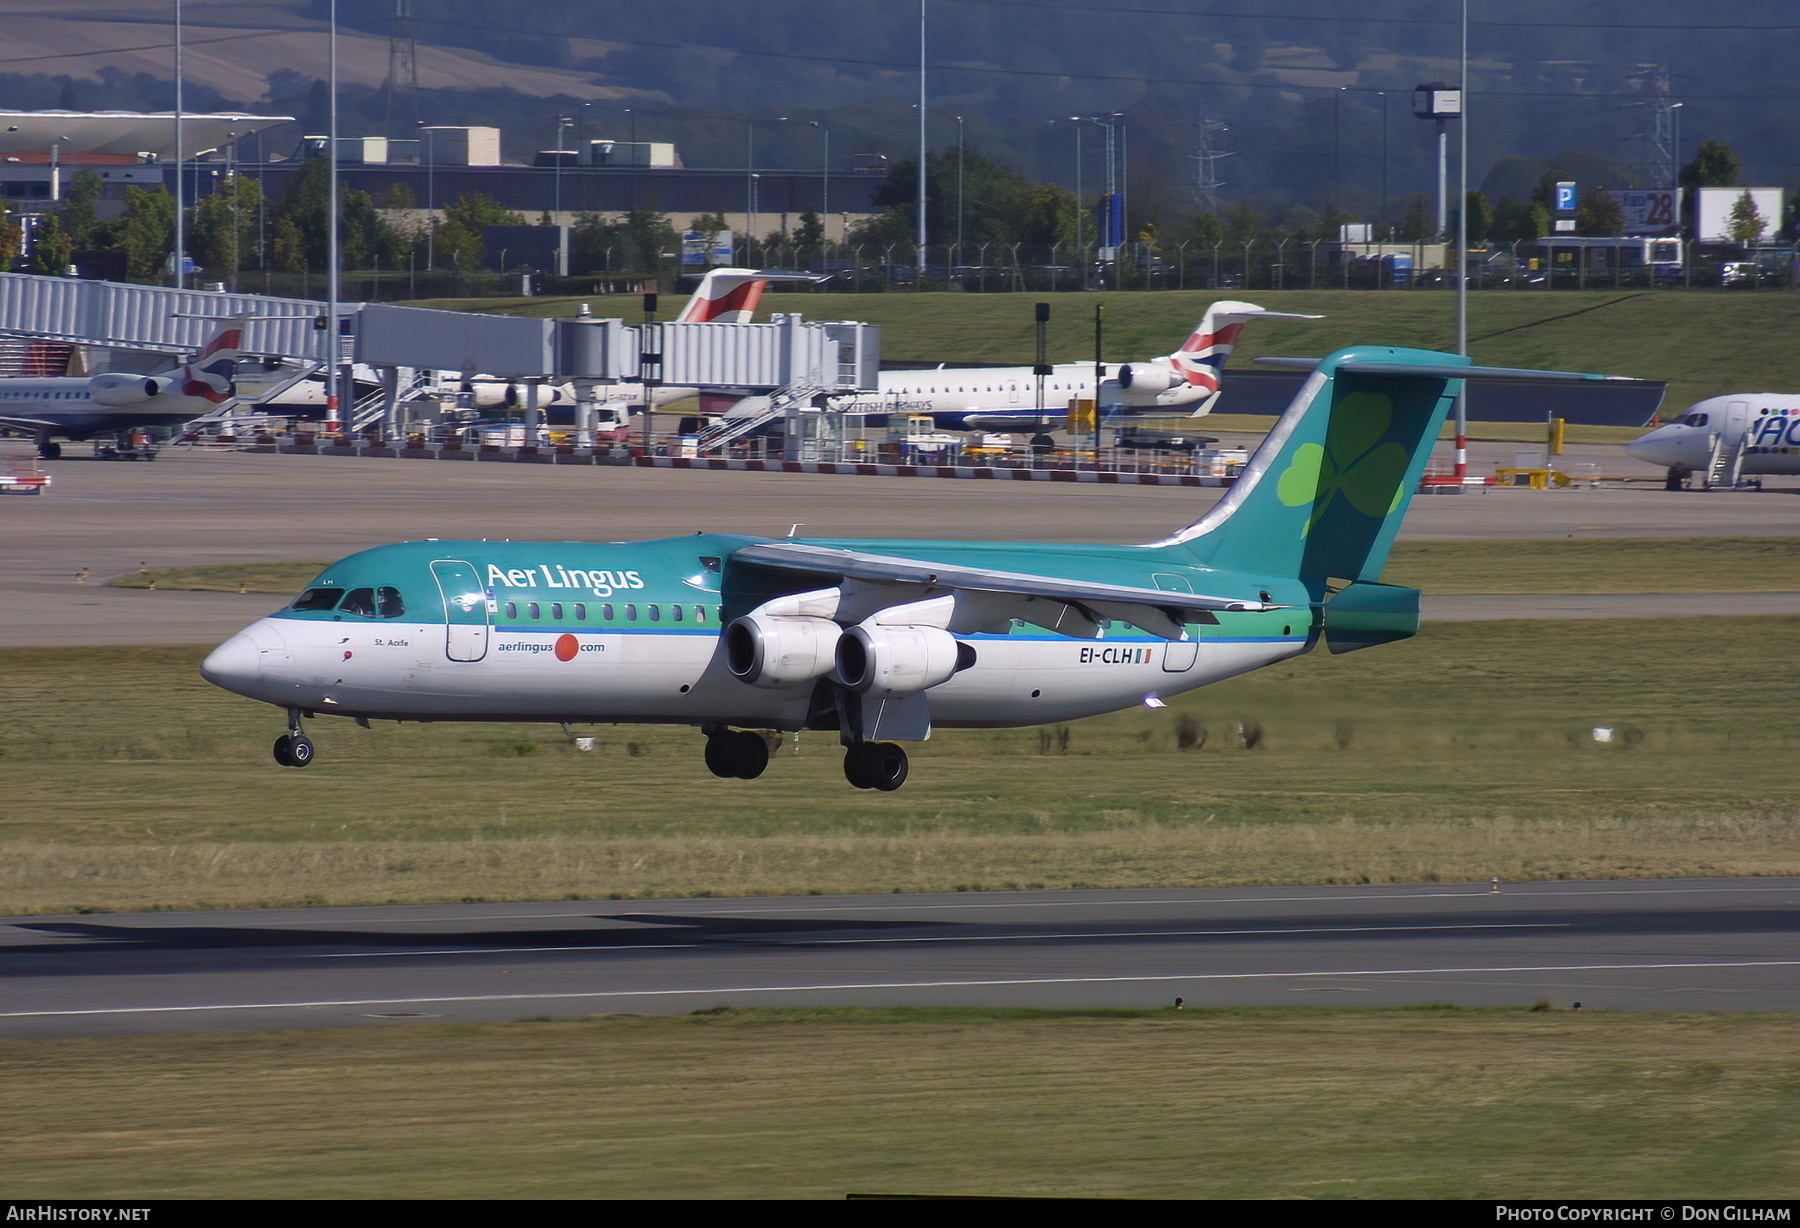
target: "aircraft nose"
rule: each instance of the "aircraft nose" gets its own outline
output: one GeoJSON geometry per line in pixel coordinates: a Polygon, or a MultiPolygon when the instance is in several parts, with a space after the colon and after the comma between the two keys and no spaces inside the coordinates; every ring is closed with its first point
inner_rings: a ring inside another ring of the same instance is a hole
{"type": "Polygon", "coordinates": [[[1674,455],[1678,448],[1680,439],[1671,433],[1671,428],[1665,427],[1650,432],[1625,444],[1624,449],[1627,454],[1635,459],[1656,465],[1671,465],[1677,463],[1674,455]]]}
{"type": "Polygon", "coordinates": [[[259,623],[231,637],[212,651],[202,662],[199,673],[208,681],[224,689],[244,693],[262,678],[266,652],[284,646],[278,634],[259,623]]]}

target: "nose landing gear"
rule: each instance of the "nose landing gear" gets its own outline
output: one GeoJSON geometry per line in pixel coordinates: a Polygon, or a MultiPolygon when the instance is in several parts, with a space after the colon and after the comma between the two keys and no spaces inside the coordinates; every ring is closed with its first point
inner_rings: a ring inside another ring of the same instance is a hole
{"type": "Polygon", "coordinates": [[[300,731],[301,712],[297,709],[289,709],[289,731],[275,740],[272,749],[272,756],[278,764],[288,767],[305,767],[310,765],[315,756],[315,747],[311,740],[300,731]]]}

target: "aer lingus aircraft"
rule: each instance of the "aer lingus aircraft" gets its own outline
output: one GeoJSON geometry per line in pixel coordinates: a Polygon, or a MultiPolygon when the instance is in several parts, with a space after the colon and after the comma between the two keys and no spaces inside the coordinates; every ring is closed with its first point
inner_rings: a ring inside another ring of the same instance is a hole
{"type": "Polygon", "coordinates": [[[926,739],[935,728],[1011,727],[1057,722],[1145,704],[1302,654],[1322,640],[1334,654],[1406,638],[1418,629],[1420,591],[1379,583],[1379,576],[1440,427],[1465,378],[1585,383],[1605,376],[1472,367],[1466,357],[1420,350],[1354,346],[1321,360],[1228,494],[1195,522],[1160,540],[1134,546],[894,540],[796,540],[713,533],[637,543],[420,541],[368,549],[329,567],[291,604],[234,636],[206,658],[201,673],[216,685],[287,710],[288,730],[273,746],[277,762],[304,767],[315,755],[302,719],[320,714],[395,721],[646,722],[696,725],[706,736],[704,762],[716,776],[756,778],[769,762],[763,730],[835,730],[846,749],[844,774],[855,787],[895,790],[908,775],[902,741],[926,739]]]}

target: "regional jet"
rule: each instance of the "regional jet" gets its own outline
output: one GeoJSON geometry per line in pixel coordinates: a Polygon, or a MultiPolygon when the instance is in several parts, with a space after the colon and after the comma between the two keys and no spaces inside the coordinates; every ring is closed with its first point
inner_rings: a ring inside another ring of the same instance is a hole
{"type": "Polygon", "coordinates": [[[1624,448],[1631,457],[1666,469],[1671,490],[1698,473],[1705,487],[1735,486],[1743,475],[1800,475],[1800,397],[1777,394],[1729,394],[1695,403],[1679,418],[1628,443],[1624,448]]]}
{"type": "Polygon", "coordinates": [[[833,410],[862,414],[930,414],[939,427],[1000,432],[1035,431],[1062,424],[1071,401],[1096,398],[1101,407],[1139,414],[1189,407],[1189,418],[1209,414],[1221,393],[1222,369],[1247,321],[1262,319],[1315,320],[1322,316],[1269,311],[1247,302],[1222,301],[1212,304],[1188,339],[1171,354],[1129,364],[1062,363],[1053,365],[1044,379],[1044,407],[1037,406],[1037,376],[1033,367],[993,368],[945,368],[881,373],[876,394],[848,394],[831,400],[833,410]]]}
{"type": "Polygon", "coordinates": [[[1322,358],[1224,499],[1171,535],[1138,546],[903,540],[771,539],[725,532],[632,543],[425,540],[375,547],[326,568],[294,601],[224,642],[203,661],[202,676],[222,688],[284,709],[288,727],[272,747],[278,764],[305,767],[315,756],[303,722],[319,715],[394,721],[638,722],[692,725],[704,733],[704,764],[717,777],[755,779],[770,765],[766,731],[820,730],[838,735],[850,785],[888,792],[906,780],[909,758],[899,742],[923,740],[937,729],[1018,727],[1058,722],[1142,705],[1159,708],[1170,696],[1303,654],[1322,641],[1335,654],[1404,639],[1418,630],[1420,591],[1378,581],[1391,546],[1449,407],[1469,378],[1585,383],[1609,377],[1474,367],[1466,356],[1365,345],[1322,358]]]}
{"type": "Polygon", "coordinates": [[[0,427],[33,434],[40,458],[55,460],[62,452],[54,437],[81,440],[147,426],[175,426],[214,410],[234,396],[233,367],[239,353],[244,319],[228,320],[194,360],[164,372],[143,375],[112,371],[87,377],[0,378],[0,427]]]}

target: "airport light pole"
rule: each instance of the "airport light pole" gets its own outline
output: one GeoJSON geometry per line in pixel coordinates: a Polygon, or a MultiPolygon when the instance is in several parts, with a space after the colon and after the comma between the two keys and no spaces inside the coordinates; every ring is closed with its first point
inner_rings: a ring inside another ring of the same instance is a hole
{"type": "Polygon", "coordinates": [[[184,255],[185,239],[183,158],[183,79],[183,0],[175,0],[174,29],[174,133],[176,181],[174,216],[173,285],[177,290],[185,288],[185,262],[184,255]]]}
{"type": "Polygon", "coordinates": [[[915,291],[921,289],[925,274],[927,233],[927,86],[926,63],[927,37],[927,0],[919,0],[919,71],[918,132],[919,146],[917,176],[917,241],[915,291]]]}
{"type": "Polygon", "coordinates": [[[565,130],[575,122],[571,117],[559,115],[556,122],[556,148],[554,152],[555,162],[553,204],[554,225],[561,226],[561,183],[564,151],[563,146],[565,130]]]}

